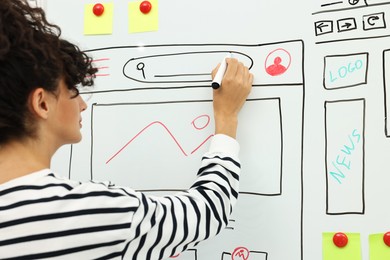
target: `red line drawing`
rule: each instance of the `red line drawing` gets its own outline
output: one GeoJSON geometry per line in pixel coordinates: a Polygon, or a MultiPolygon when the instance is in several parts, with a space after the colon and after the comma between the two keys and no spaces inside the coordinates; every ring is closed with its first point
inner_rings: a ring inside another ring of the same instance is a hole
{"type": "Polygon", "coordinates": [[[111,59],[109,58],[100,58],[102,59],[98,59],[92,60],[92,62],[96,62],[107,61],[111,59]]]}
{"type": "MultiPolygon", "coordinates": [[[[111,59],[109,58],[100,58],[102,59],[97,59],[91,61],[93,62],[101,62],[108,61],[111,59]]],[[[111,75],[107,73],[99,73],[94,75],[97,77],[102,77],[109,76],[111,75]]],[[[109,69],[109,66],[99,66],[101,67],[97,67],[98,71],[100,72],[100,70],[109,69]]]]}
{"type": "Polygon", "coordinates": [[[197,117],[190,123],[194,126],[195,129],[200,130],[201,130],[208,126],[210,122],[210,116],[208,115],[201,115],[197,117]],[[203,125],[205,126],[198,126],[196,125],[196,121],[200,121],[198,120],[203,118],[206,118],[207,122],[203,125]]]}
{"type": "Polygon", "coordinates": [[[108,160],[106,161],[106,165],[107,164],[113,159],[121,152],[133,141],[138,137],[146,130],[150,127],[156,124],[159,125],[161,125],[168,133],[178,146],[184,155],[187,156],[186,152],[184,150],[176,139],[170,131],[162,122],[158,121],[154,121],[145,127],[138,133],[129,141],[118,151],[108,160]]]}
{"type": "Polygon", "coordinates": [[[245,247],[238,247],[233,251],[232,256],[232,260],[237,260],[241,259],[243,260],[247,260],[249,259],[250,251],[245,247]],[[237,257],[239,258],[236,258],[237,257]]]}
{"type": "MultiPolygon", "coordinates": [[[[155,125],[158,125],[163,127],[163,128],[169,135],[180,149],[183,155],[187,157],[188,155],[175,137],[165,124],[159,121],[154,121],[146,126],[133,137],[122,147],[113,155],[106,161],[106,165],[107,164],[117,156],[129,145],[144,132],[151,127],[155,125]]],[[[195,128],[195,129],[199,130],[203,129],[209,125],[210,121],[210,117],[207,115],[203,115],[196,117],[191,123],[195,128]],[[207,121],[205,125],[202,127],[198,127],[195,125],[195,121],[199,119],[206,117],[207,121]]],[[[211,134],[196,147],[191,153],[192,154],[193,154],[205,144],[213,135],[214,134],[211,134]]]]}
{"type": "Polygon", "coordinates": [[[212,137],[215,135],[212,134],[210,135],[197,147],[190,153],[193,154],[201,147],[212,137]]]}

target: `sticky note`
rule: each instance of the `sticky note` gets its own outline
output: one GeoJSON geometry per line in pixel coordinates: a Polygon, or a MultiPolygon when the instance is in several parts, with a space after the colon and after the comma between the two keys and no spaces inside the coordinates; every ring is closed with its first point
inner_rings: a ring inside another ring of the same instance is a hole
{"type": "Polygon", "coordinates": [[[84,34],[87,35],[111,34],[112,34],[113,20],[113,4],[111,3],[103,3],[104,8],[104,12],[99,16],[95,15],[93,11],[94,4],[86,4],[84,10],[84,34]]]}
{"type": "Polygon", "coordinates": [[[334,244],[333,239],[334,233],[323,233],[323,260],[361,260],[361,250],[360,233],[345,233],[348,237],[348,242],[346,246],[342,247],[338,247],[334,244]]]}
{"type": "Polygon", "coordinates": [[[385,234],[381,233],[383,234],[373,234],[369,236],[369,255],[370,255],[369,259],[372,260],[377,260],[390,259],[390,247],[385,244],[383,240],[383,235],[385,234]]]}
{"type": "Polygon", "coordinates": [[[141,12],[140,7],[142,1],[130,2],[128,6],[129,17],[128,21],[128,25],[129,33],[145,32],[150,31],[158,31],[158,0],[149,0],[152,6],[150,12],[145,14],[141,12]]]}

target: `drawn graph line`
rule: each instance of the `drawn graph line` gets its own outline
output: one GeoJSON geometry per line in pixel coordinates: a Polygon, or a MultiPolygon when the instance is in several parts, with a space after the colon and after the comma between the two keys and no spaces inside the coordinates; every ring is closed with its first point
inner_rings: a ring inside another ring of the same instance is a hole
{"type": "MultiPolygon", "coordinates": [[[[155,125],[160,126],[166,131],[173,140],[178,147],[182,153],[183,155],[187,157],[188,155],[179,142],[165,124],[159,121],[156,121],[152,122],[146,126],[133,137],[122,147],[113,155],[106,161],[106,165],[116,157],[124,150],[136,139],[143,133],[151,127],[155,125]]],[[[205,140],[201,142],[201,144],[196,147],[191,153],[192,154],[194,153],[202,147],[213,135],[214,134],[210,134],[205,140]]]]}

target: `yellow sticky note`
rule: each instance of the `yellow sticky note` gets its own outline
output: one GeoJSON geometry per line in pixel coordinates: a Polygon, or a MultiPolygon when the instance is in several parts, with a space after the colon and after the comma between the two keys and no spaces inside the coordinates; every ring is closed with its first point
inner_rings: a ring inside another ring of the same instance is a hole
{"type": "Polygon", "coordinates": [[[335,245],[333,241],[333,237],[335,233],[323,233],[323,260],[361,260],[361,249],[360,234],[356,233],[345,233],[348,238],[348,242],[346,246],[340,248],[335,245]]]}
{"type": "Polygon", "coordinates": [[[113,4],[111,3],[103,3],[104,9],[103,15],[97,16],[93,13],[93,8],[95,4],[87,4],[85,5],[84,14],[84,34],[87,35],[111,34],[112,34],[113,20],[113,4]]]}
{"type": "Polygon", "coordinates": [[[370,257],[368,258],[371,260],[379,260],[390,259],[390,247],[385,244],[383,240],[383,235],[385,234],[373,234],[369,236],[369,243],[370,245],[369,252],[370,257]]]}
{"type": "Polygon", "coordinates": [[[142,1],[130,2],[128,6],[129,18],[128,23],[129,33],[145,32],[150,31],[158,31],[158,0],[148,0],[151,4],[152,8],[151,8],[150,12],[145,14],[140,11],[140,5],[142,1]]]}

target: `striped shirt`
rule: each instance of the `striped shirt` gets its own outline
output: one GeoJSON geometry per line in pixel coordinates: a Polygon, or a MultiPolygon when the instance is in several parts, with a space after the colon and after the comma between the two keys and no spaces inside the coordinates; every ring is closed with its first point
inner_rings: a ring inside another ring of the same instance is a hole
{"type": "Polygon", "coordinates": [[[162,259],[175,255],[220,232],[227,224],[229,216],[238,196],[238,183],[240,168],[238,157],[239,145],[235,140],[224,135],[214,135],[209,150],[204,156],[195,183],[187,190],[174,195],[157,197],[144,194],[125,187],[115,186],[109,183],[86,182],[82,183],[62,178],[46,169],[15,179],[0,185],[0,259],[129,259],[147,260],[162,259]]]}

